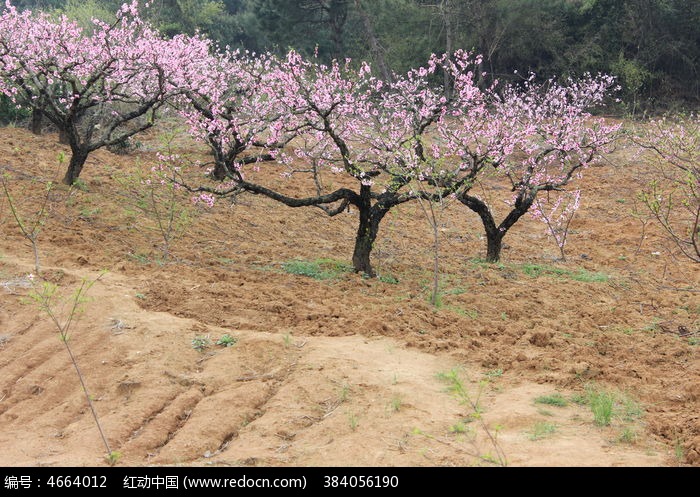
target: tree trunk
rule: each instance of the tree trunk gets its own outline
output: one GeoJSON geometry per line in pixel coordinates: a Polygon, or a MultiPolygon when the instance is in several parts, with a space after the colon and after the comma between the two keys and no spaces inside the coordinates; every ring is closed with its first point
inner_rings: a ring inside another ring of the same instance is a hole
{"type": "Polygon", "coordinates": [[[375,277],[376,274],[371,265],[370,257],[373,245],[378,231],[372,229],[372,223],[368,216],[363,216],[361,211],[361,219],[356,238],[354,250],[352,258],[353,266],[355,272],[364,274],[370,277],[375,277]]]}
{"type": "Polygon", "coordinates": [[[217,156],[212,174],[213,179],[218,181],[222,181],[228,177],[228,168],[223,160],[219,160],[217,156]]]}
{"type": "Polygon", "coordinates": [[[500,255],[502,248],[502,242],[505,232],[501,232],[497,229],[493,231],[486,230],[487,246],[487,251],[486,260],[489,262],[498,262],[500,259],[500,255]]]}
{"type": "Polygon", "coordinates": [[[376,273],[372,267],[370,258],[374,243],[377,237],[381,220],[389,209],[378,204],[371,206],[370,186],[362,185],[360,194],[359,205],[355,205],[359,208],[360,221],[356,237],[355,245],[352,260],[355,273],[362,273],[369,277],[376,277],[376,273]]]}
{"type": "Polygon", "coordinates": [[[355,245],[352,259],[354,271],[358,273],[362,273],[370,277],[374,277],[375,273],[371,265],[370,256],[373,244],[377,234],[377,229],[373,230],[371,200],[369,194],[369,188],[363,185],[361,189],[360,201],[361,205],[358,205],[360,220],[355,242],[355,245]]]}
{"type": "MultiPolygon", "coordinates": [[[[440,6],[441,13],[445,30],[445,52],[449,60],[452,56],[453,44],[453,32],[452,17],[454,14],[450,0],[443,0],[440,6]]],[[[448,71],[444,71],[444,92],[445,98],[449,101],[452,97],[452,82],[451,77],[448,71]]]]}
{"type": "Polygon", "coordinates": [[[59,143],[65,145],[70,144],[70,136],[68,132],[63,129],[59,129],[59,143]]]}
{"type": "MultiPolygon", "coordinates": [[[[218,181],[222,181],[228,178],[232,178],[233,173],[231,169],[236,161],[248,146],[237,138],[234,138],[234,142],[227,145],[222,145],[219,135],[211,135],[207,141],[210,149],[214,157],[214,168],[211,174],[212,178],[218,181]]],[[[244,162],[245,158],[241,160],[244,162]]]]}
{"type": "Polygon", "coordinates": [[[30,131],[35,135],[41,135],[42,130],[43,118],[43,112],[36,108],[32,110],[32,115],[30,125],[30,131]]]}
{"type": "Polygon", "coordinates": [[[466,192],[459,195],[458,199],[470,209],[478,214],[483,224],[487,240],[487,251],[486,260],[490,262],[497,262],[500,258],[500,254],[502,247],[502,240],[505,235],[506,231],[497,226],[487,204],[478,198],[466,194],[466,192]]]}
{"type": "Polygon", "coordinates": [[[505,219],[497,226],[488,206],[485,202],[478,198],[470,196],[465,192],[459,195],[457,198],[469,208],[480,216],[484,228],[487,241],[487,249],[486,260],[489,262],[499,262],[502,248],[502,241],[508,231],[531,207],[537,194],[537,190],[522,190],[518,195],[514,203],[513,209],[509,212],[505,219]]]}
{"type": "Polygon", "coordinates": [[[370,45],[370,51],[379,70],[382,80],[386,82],[390,82],[393,80],[391,72],[384,56],[384,49],[381,45],[372,24],[371,20],[361,4],[361,0],[355,0],[356,9],[362,21],[364,29],[370,45]]]}
{"type": "Polygon", "coordinates": [[[71,157],[67,170],[62,182],[67,185],[73,185],[78,178],[88,157],[88,151],[74,148],[71,157]]]}

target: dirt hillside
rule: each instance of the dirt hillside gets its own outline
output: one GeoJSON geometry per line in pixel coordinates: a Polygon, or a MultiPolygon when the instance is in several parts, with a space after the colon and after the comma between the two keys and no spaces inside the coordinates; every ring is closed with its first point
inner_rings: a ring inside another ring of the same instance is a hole
{"type": "MultiPolygon", "coordinates": [[[[503,260],[498,265],[481,262],[485,247],[478,219],[459,203],[440,208],[440,302],[430,304],[434,250],[431,228],[419,204],[407,204],[392,212],[382,224],[372,260],[381,278],[369,280],[348,271],[357,219],[355,211],[328,218],[320,209],[291,209],[256,195],[217,203],[211,210],[177,197],[178,224],[163,237],[144,185],[135,176],[155,163],[163,132],[156,130],[141,138],[141,147],[123,156],[100,150],[88,159],[79,189],[57,186],[46,195],[46,182],[63,176],[59,153],[68,153],[53,134],[37,137],[21,129],[1,128],[0,159],[15,206],[29,227],[46,200],[46,214],[35,231],[41,271],[36,275],[32,246],[19,230],[6,195],[0,197],[0,466],[105,466],[104,447],[74,369],[54,324],[28,297],[49,281],[67,298],[86,280],[95,280],[78,320],[71,324],[69,340],[111,449],[120,454],[117,465],[348,466],[700,466],[700,266],[678,256],[657,226],[646,220],[635,196],[650,176],[646,161],[623,147],[604,164],[587,171],[582,183],[582,205],[572,223],[564,263],[541,223],[525,218],[507,234],[503,260]],[[605,419],[605,399],[613,405],[605,419]]],[[[201,150],[184,140],[169,145],[206,160],[201,150]]],[[[299,186],[270,173],[269,181],[292,191],[299,186]]],[[[71,312],[69,306],[53,305],[61,324],[71,312]]],[[[156,194],[161,210],[169,204],[162,191],[156,194]]]]}

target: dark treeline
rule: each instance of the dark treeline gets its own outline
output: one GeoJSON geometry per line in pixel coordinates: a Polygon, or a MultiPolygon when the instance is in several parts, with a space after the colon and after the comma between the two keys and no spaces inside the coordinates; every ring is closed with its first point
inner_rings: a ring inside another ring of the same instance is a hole
{"type": "MultiPolygon", "coordinates": [[[[225,45],[257,51],[285,52],[292,47],[306,55],[317,54],[323,60],[348,58],[370,60],[380,77],[390,78],[392,71],[400,72],[425,62],[430,53],[450,52],[459,48],[473,50],[484,55],[484,70],[492,77],[511,80],[532,71],[541,78],[575,76],[586,72],[615,74],[619,79],[626,111],[636,114],[643,110],[665,110],[678,107],[697,107],[700,101],[700,0],[153,0],[145,15],[166,34],[203,32],[225,45]]],[[[59,10],[81,20],[108,16],[126,0],[14,0],[13,4],[22,8],[59,10]]]]}

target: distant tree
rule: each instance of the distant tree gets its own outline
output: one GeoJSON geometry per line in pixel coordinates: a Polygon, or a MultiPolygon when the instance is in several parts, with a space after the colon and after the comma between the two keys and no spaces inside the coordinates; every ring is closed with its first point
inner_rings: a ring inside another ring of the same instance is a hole
{"type": "Polygon", "coordinates": [[[291,47],[307,56],[316,52],[325,60],[345,58],[345,32],[349,5],[353,0],[251,0],[249,7],[258,17],[260,27],[266,37],[265,48],[285,52],[291,47]]]}
{"type": "MultiPolygon", "coordinates": [[[[657,102],[678,100],[697,104],[700,99],[700,2],[683,0],[374,0],[229,0],[226,7],[233,18],[232,36],[239,45],[258,51],[274,48],[281,56],[290,46],[308,56],[317,51],[322,61],[348,57],[358,60],[371,60],[375,71],[384,79],[394,71],[401,73],[418,66],[432,53],[447,53],[460,48],[483,54],[483,69],[491,79],[514,80],[513,71],[535,72],[541,82],[553,76],[578,77],[587,72],[616,74],[622,88],[622,98],[634,109],[657,102]]],[[[482,77],[479,82],[484,88],[491,82],[482,77]]],[[[441,82],[449,91],[449,79],[441,82]]]]}
{"type": "Polygon", "coordinates": [[[169,38],[178,34],[185,34],[194,35],[198,30],[212,38],[221,40],[230,36],[229,31],[233,23],[233,19],[227,9],[226,5],[220,0],[152,0],[147,8],[142,9],[144,17],[169,38]]]}
{"type": "MultiPolygon", "coordinates": [[[[431,11],[422,7],[414,0],[362,0],[361,5],[369,20],[379,45],[380,52],[389,71],[401,74],[421,65],[434,53],[445,53],[445,45],[440,42],[436,33],[439,29],[431,16],[431,11]]],[[[349,51],[354,58],[360,60],[373,60],[378,74],[383,75],[370,38],[364,26],[364,21],[360,18],[360,24],[350,31],[347,44],[349,51]]],[[[351,22],[361,14],[356,9],[352,9],[351,22]]],[[[472,46],[460,45],[471,51],[472,46]]]]}
{"type": "Polygon", "coordinates": [[[46,10],[59,8],[65,5],[66,0],[16,0],[12,3],[16,6],[15,7],[21,10],[29,9],[42,10],[46,10]]]}
{"type": "Polygon", "coordinates": [[[0,126],[5,126],[9,124],[16,125],[24,121],[29,117],[31,113],[25,109],[18,108],[16,103],[4,94],[0,94],[0,126]]]}
{"type": "Polygon", "coordinates": [[[76,22],[80,27],[89,32],[94,28],[93,20],[98,19],[109,24],[113,23],[116,19],[115,13],[118,12],[122,2],[109,0],[65,0],[61,5],[57,5],[55,9],[50,10],[46,9],[42,10],[60,15],[64,14],[68,18],[76,22]]]}
{"type": "Polygon", "coordinates": [[[582,3],[577,14],[568,21],[575,36],[566,52],[584,70],[609,72],[619,76],[624,100],[630,102],[648,102],[653,99],[662,101],[670,98],[699,102],[700,92],[700,2],[681,0],[589,0],[582,3]]]}
{"type": "Polygon", "coordinates": [[[390,67],[386,59],[386,50],[376,32],[373,21],[361,0],[353,0],[353,4],[356,12],[361,20],[363,30],[369,45],[369,52],[372,60],[378,68],[379,74],[384,81],[389,82],[393,79],[390,67]]]}

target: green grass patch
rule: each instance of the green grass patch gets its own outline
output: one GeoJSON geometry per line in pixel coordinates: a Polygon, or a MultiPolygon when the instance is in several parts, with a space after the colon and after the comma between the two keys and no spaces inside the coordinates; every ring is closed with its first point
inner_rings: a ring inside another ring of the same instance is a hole
{"type": "Polygon", "coordinates": [[[594,417],[594,423],[598,426],[610,426],[613,418],[626,423],[634,422],[643,416],[644,412],[642,407],[638,402],[628,395],[618,392],[613,392],[597,388],[589,384],[585,389],[585,394],[571,399],[572,401],[589,407],[594,417]]]}
{"type": "Polygon", "coordinates": [[[467,289],[463,287],[453,287],[455,288],[450,288],[443,291],[442,293],[445,295],[460,295],[464,294],[468,292],[468,289],[467,289]]]}
{"type": "Polygon", "coordinates": [[[485,377],[491,380],[502,377],[504,372],[503,371],[503,370],[499,368],[500,369],[493,369],[483,373],[485,377]]]}
{"type": "Polygon", "coordinates": [[[617,438],[618,442],[628,444],[635,444],[638,438],[637,432],[631,427],[624,427],[617,438]]]}
{"type": "Polygon", "coordinates": [[[216,342],[216,346],[217,345],[225,347],[230,347],[236,344],[238,340],[238,338],[234,337],[229,334],[224,334],[223,336],[219,338],[216,342]]]}
{"type": "Polygon", "coordinates": [[[197,336],[191,340],[192,348],[199,352],[203,352],[212,345],[212,341],[208,335],[204,336],[197,336]]]}
{"type": "Polygon", "coordinates": [[[524,264],[520,267],[523,273],[533,278],[537,278],[542,276],[546,276],[573,280],[573,281],[598,283],[603,282],[609,282],[610,276],[604,273],[598,272],[591,272],[584,269],[572,270],[549,265],[533,264],[524,264]]]}
{"type": "Polygon", "coordinates": [[[397,395],[393,397],[391,401],[390,406],[391,411],[395,412],[399,412],[402,408],[403,404],[402,400],[400,396],[397,395]]]}
{"type": "Polygon", "coordinates": [[[472,258],[470,260],[471,264],[477,267],[484,268],[495,268],[501,270],[506,269],[506,265],[501,262],[495,262],[482,258],[472,258]]]}
{"type": "Polygon", "coordinates": [[[353,272],[353,267],[346,263],[331,259],[319,259],[312,261],[295,260],[283,262],[282,267],[286,273],[309,277],[318,280],[326,280],[336,278],[341,275],[353,272]]]}
{"type": "Polygon", "coordinates": [[[140,264],[147,265],[151,263],[151,260],[148,254],[140,253],[130,253],[126,255],[128,257],[134,261],[140,264]]]}
{"type": "Polygon", "coordinates": [[[576,269],[562,267],[546,264],[528,263],[513,265],[507,265],[501,262],[491,262],[480,259],[471,259],[471,264],[475,267],[483,269],[494,269],[500,271],[508,270],[510,272],[519,271],[532,278],[547,277],[551,277],[589,283],[602,283],[611,281],[611,276],[602,272],[593,272],[582,268],[576,269]]]}
{"type": "Polygon", "coordinates": [[[653,320],[648,324],[642,328],[643,333],[644,332],[651,333],[655,333],[659,331],[659,324],[662,320],[659,318],[653,318],[653,320]]]}
{"type": "Polygon", "coordinates": [[[582,269],[578,270],[569,274],[570,279],[581,282],[602,283],[608,282],[610,280],[610,276],[604,273],[598,272],[592,272],[582,269]]]}
{"type": "Polygon", "coordinates": [[[529,439],[534,441],[543,439],[551,436],[557,431],[557,426],[553,423],[548,422],[544,421],[536,422],[532,430],[529,435],[529,439]]]}
{"type": "Polygon", "coordinates": [[[598,426],[609,426],[611,422],[615,403],[615,398],[612,393],[602,390],[590,390],[588,393],[588,402],[594,417],[594,423],[598,426]]]}
{"type": "MultiPolygon", "coordinates": [[[[479,314],[478,310],[474,309],[464,309],[460,307],[451,305],[444,307],[454,313],[460,316],[469,318],[474,320],[479,318],[479,314]]],[[[442,301],[443,300],[439,299],[439,306],[436,302],[436,307],[442,307],[442,301]]]]}
{"type": "Polygon", "coordinates": [[[80,217],[84,219],[89,219],[101,213],[101,209],[99,207],[91,208],[85,207],[80,210],[80,217]]]}
{"type": "Polygon", "coordinates": [[[626,395],[620,395],[616,397],[616,410],[619,411],[619,415],[624,421],[631,422],[643,417],[644,412],[641,404],[632,398],[626,395]]]}
{"type": "Polygon", "coordinates": [[[390,284],[398,284],[399,282],[398,278],[390,274],[382,274],[378,276],[379,281],[390,284]]]}
{"type": "Polygon", "coordinates": [[[466,422],[460,421],[454,424],[450,427],[450,433],[461,434],[467,433],[472,429],[465,423],[469,423],[473,421],[473,419],[468,419],[470,420],[464,421],[466,422]]]}
{"type": "Polygon", "coordinates": [[[537,397],[535,400],[535,403],[542,404],[559,407],[564,407],[568,405],[568,401],[559,393],[557,393],[550,395],[537,397]]]}

